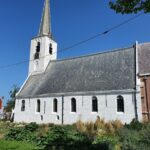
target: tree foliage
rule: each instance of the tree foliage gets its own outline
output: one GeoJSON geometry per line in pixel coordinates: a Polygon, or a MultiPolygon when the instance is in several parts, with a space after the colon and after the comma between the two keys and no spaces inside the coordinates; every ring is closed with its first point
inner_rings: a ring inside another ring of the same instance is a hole
{"type": "Polygon", "coordinates": [[[17,85],[13,85],[13,86],[10,92],[9,91],[10,98],[7,103],[7,104],[4,109],[6,112],[11,112],[15,105],[16,94],[19,90],[19,87],[17,85]]]}
{"type": "Polygon", "coordinates": [[[110,0],[109,4],[111,9],[115,10],[118,13],[124,14],[137,13],[141,11],[143,11],[145,13],[149,13],[150,11],[150,0],[110,0]]]}

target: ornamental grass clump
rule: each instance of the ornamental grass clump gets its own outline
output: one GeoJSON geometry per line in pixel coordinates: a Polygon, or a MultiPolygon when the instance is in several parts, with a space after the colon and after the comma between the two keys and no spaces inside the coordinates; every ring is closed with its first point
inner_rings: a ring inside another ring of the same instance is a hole
{"type": "Polygon", "coordinates": [[[113,120],[115,121],[111,121],[111,125],[112,124],[114,129],[116,130],[123,127],[123,123],[119,120],[113,120]]]}
{"type": "Polygon", "coordinates": [[[79,132],[83,133],[87,130],[86,129],[85,123],[80,120],[78,120],[75,125],[78,131],[81,131],[79,132]]]}
{"type": "Polygon", "coordinates": [[[95,127],[98,129],[104,129],[105,127],[105,120],[100,118],[101,117],[97,117],[97,118],[95,122],[95,127]]]}
{"type": "Polygon", "coordinates": [[[75,125],[77,129],[79,132],[87,134],[89,137],[94,138],[97,136],[104,135],[114,135],[116,133],[117,129],[122,128],[123,126],[123,124],[118,120],[105,122],[105,120],[100,118],[101,117],[97,117],[97,120],[94,122],[91,121],[87,122],[83,122],[80,120],[79,119],[75,125]]]}

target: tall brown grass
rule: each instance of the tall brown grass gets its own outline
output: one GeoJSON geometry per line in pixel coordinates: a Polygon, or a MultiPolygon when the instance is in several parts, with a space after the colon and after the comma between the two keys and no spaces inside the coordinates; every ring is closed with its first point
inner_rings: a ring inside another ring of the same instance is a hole
{"type": "Polygon", "coordinates": [[[83,122],[80,120],[77,121],[75,125],[77,129],[79,132],[87,134],[88,136],[93,138],[98,135],[100,136],[101,135],[105,135],[107,134],[112,135],[116,133],[116,130],[124,126],[123,125],[120,120],[110,121],[106,122],[105,120],[100,118],[101,117],[97,117],[97,120],[94,122],[91,121],[87,122],[83,122]]]}

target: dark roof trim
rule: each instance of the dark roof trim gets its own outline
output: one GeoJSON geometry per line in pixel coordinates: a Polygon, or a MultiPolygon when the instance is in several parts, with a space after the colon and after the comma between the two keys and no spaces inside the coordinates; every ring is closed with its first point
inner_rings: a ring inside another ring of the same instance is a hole
{"type": "Polygon", "coordinates": [[[36,96],[21,97],[17,96],[16,98],[18,99],[27,98],[35,98],[40,97],[38,98],[43,97],[48,97],[63,96],[70,96],[74,95],[72,96],[88,95],[104,95],[109,94],[107,95],[116,94],[130,94],[136,91],[133,89],[126,89],[124,90],[118,90],[104,91],[95,91],[81,92],[74,92],[60,93],[56,93],[46,94],[38,95],[35,97],[36,96]]]}

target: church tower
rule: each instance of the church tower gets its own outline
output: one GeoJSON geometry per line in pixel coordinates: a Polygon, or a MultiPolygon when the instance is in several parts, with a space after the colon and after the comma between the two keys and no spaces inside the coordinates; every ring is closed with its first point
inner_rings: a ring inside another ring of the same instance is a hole
{"type": "Polygon", "coordinates": [[[57,58],[57,44],[52,38],[51,28],[50,11],[50,4],[49,0],[45,0],[44,9],[43,7],[43,12],[40,25],[39,32],[37,36],[31,40],[30,55],[29,72],[29,74],[35,74],[44,72],[48,64],[51,60],[56,60],[57,58]]]}

